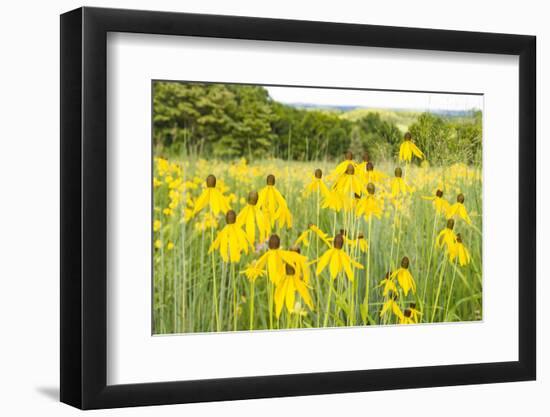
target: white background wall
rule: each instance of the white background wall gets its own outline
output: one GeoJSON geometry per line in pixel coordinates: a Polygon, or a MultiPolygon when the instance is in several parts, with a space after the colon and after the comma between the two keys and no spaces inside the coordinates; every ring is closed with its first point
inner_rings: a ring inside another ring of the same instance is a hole
{"type": "MultiPolygon", "coordinates": [[[[0,327],[2,334],[0,344],[0,414],[8,416],[23,415],[75,415],[77,411],[58,402],[59,219],[59,14],[82,5],[79,1],[64,0],[55,2],[23,1],[3,2],[0,18],[0,144],[0,327]]],[[[550,194],[546,185],[550,177],[548,169],[541,169],[542,156],[550,151],[550,145],[541,139],[549,133],[542,119],[550,98],[550,85],[542,74],[549,74],[550,32],[544,2],[534,0],[489,2],[466,0],[451,2],[394,0],[390,2],[314,1],[281,0],[268,2],[240,0],[204,0],[192,2],[158,0],[88,1],[85,5],[206,13],[242,15],[465,30],[529,34],[538,36],[538,213],[549,212],[550,194]]],[[[550,387],[550,368],[546,356],[550,339],[550,329],[544,319],[549,310],[543,303],[550,288],[544,269],[545,258],[550,247],[548,217],[539,215],[538,230],[539,285],[538,378],[536,382],[321,396],[100,411],[93,415],[215,415],[234,416],[260,415],[268,416],[308,414],[327,416],[352,414],[375,415],[382,413],[430,416],[517,415],[531,412],[543,416],[550,409],[547,398],[550,387]]]]}

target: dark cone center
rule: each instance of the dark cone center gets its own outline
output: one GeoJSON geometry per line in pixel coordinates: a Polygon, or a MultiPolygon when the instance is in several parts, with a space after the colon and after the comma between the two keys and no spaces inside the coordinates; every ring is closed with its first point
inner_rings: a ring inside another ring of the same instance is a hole
{"type": "Polygon", "coordinates": [[[271,235],[269,239],[268,244],[269,249],[279,249],[280,245],[280,239],[278,235],[274,234],[272,235],[271,235]]]}
{"type": "Polygon", "coordinates": [[[372,162],[368,162],[366,165],[366,170],[369,171],[373,171],[374,167],[372,162]]]}
{"type": "Polygon", "coordinates": [[[339,235],[336,235],[333,242],[334,248],[338,249],[342,249],[344,243],[344,239],[342,235],[341,234],[337,234],[339,235]]]}
{"type": "Polygon", "coordinates": [[[404,136],[404,139],[407,140],[411,140],[412,138],[412,136],[410,132],[406,132],[404,136]]]}
{"type": "Polygon", "coordinates": [[[402,169],[400,167],[396,167],[394,173],[395,173],[395,177],[399,177],[398,178],[402,177],[402,169]]]}
{"type": "Polygon", "coordinates": [[[375,192],[375,187],[373,183],[368,183],[367,186],[367,190],[370,195],[373,195],[375,192]]]}
{"type": "Polygon", "coordinates": [[[267,181],[266,179],[267,185],[275,185],[275,176],[273,174],[269,174],[267,177],[267,181]]]}
{"type": "Polygon", "coordinates": [[[206,181],[207,187],[211,188],[215,188],[216,184],[216,178],[214,175],[211,174],[207,177],[206,181]]]}
{"type": "Polygon", "coordinates": [[[447,224],[447,228],[451,230],[454,228],[455,221],[453,220],[455,219],[448,219],[447,224]]]}
{"type": "Polygon", "coordinates": [[[369,162],[369,156],[368,152],[364,152],[363,157],[363,161],[365,162],[369,162]]]}
{"type": "Polygon", "coordinates": [[[355,171],[355,170],[352,164],[348,164],[346,171],[347,174],[350,175],[354,175],[355,171]]]}
{"type": "Polygon", "coordinates": [[[465,199],[464,195],[461,192],[457,197],[457,202],[463,204],[465,199]]]}
{"type": "Polygon", "coordinates": [[[405,256],[404,258],[403,256],[401,263],[401,267],[405,269],[408,269],[409,265],[409,258],[405,256]]]}
{"type": "Polygon", "coordinates": [[[410,318],[412,315],[412,311],[408,308],[406,308],[403,313],[405,317],[410,318]]]}
{"type": "Polygon", "coordinates": [[[440,198],[443,196],[443,191],[439,189],[436,191],[436,195],[439,199],[440,198]]]}
{"type": "Polygon", "coordinates": [[[237,218],[235,211],[231,210],[229,210],[226,214],[226,223],[229,224],[234,224],[236,221],[236,216],[237,218]]]}
{"type": "Polygon", "coordinates": [[[320,169],[316,169],[314,174],[316,178],[321,179],[322,177],[322,170],[320,169]]]}
{"type": "Polygon", "coordinates": [[[287,275],[295,275],[295,268],[288,264],[285,264],[286,274],[287,275]]]}
{"type": "Polygon", "coordinates": [[[456,236],[456,240],[459,244],[460,243],[464,242],[462,240],[461,234],[459,233],[458,232],[456,236]]]}
{"type": "Polygon", "coordinates": [[[258,201],[259,196],[257,192],[255,191],[250,191],[248,197],[248,203],[252,205],[256,205],[258,201]]]}
{"type": "Polygon", "coordinates": [[[290,250],[299,254],[301,254],[301,249],[298,247],[294,247],[290,249],[290,250]]]}
{"type": "Polygon", "coordinates": [[[348,160],[353,160],[353,153],[350,151],[349,151],[345,153],[345,159],[348,160]]]}
{"type": "Polygon", "coordinates": [[[412,309],[416,309],[416,304],[415,302],[411,302],[410,304],[409,302],[409,307],[412,309]]]}
{"type": "Polygon", "coordinates": [[[364,234],[363,233],[359,233],[357,238],[360,239],[364,239],[364,234]]]}

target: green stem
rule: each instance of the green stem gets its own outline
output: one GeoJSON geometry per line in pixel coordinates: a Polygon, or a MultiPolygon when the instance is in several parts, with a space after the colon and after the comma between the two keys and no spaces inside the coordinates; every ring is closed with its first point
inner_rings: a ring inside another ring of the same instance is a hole
{"type": "Polygon", "coordinates": [[[250,299],[249,306],[250,304],[249,321],[249,329],[252,330],[254,329],[254,311],[255,283],[252,279],[250,282],[250,299]]]}
{"type": "Polygon", "coordinates": [[[455,259],[453,275],[452,276],[451,283],[447,300],[445,307],[444,320],[445,321],[447,321],[447,317],[452,293],[455,279],[457,270],[457,268],[458,254],[455,259]]]}
{"type": "Polygon", "coordinates": [[[443,280],[444,273],[446,268],[447,260],[445,259],[446,255],[444,255],[443,263],[444,261],[444,263],[440,273],[438,286],[436,294],[436,297],[432,308],[433,308],[432,312],[431,321],[433,324],[437,308],[439,298],[443,280]]]}

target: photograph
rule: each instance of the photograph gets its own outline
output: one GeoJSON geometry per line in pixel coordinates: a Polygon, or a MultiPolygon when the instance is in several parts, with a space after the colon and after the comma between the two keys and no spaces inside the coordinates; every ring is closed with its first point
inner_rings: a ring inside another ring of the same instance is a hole
{"type": "Polygon", "coordinates": [[[483,94],[462,93],[356,89],[329,87],[264,85],[170,80],[152,80],[152,301],[152,333],[156,335],[219,332],[303,329],[483,321],[482,201],[483,189],[482,152],[483,94]]]}

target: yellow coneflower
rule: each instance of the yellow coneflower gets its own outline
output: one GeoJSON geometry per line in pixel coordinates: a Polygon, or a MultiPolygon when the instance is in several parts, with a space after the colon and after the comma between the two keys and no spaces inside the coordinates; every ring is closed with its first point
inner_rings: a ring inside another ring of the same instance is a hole
{"type": "Polygon", "coordinates": [[[193,216],[195,215],[208,205],[211,209],[211,210],[215,216],[220,212],[227,213],[230,208],[228,202],[226,198],[218,188],[216,188],[216,177],[213,175],[208,175],[206,182],[207,187],[203,191],[197,200],[196,199],[195,206],[193,212],[193,216]]]}
{"type": "Polygon", "coordinates": [[[266,179],[266,186],[260,190],[259,194],[259,198],[258,205],[266,210],[269,215],[270,220],[273,221],[277,210],[282,204],[286,205],[286,201],[282,195],[275,186],[275,177],[273,174],[269,174],[266,179]]]}
{"type": "Polygon", "coordinates": [[[391,292],[396,293],[398,292],[396,284],[391,272],[387,272],[385,276],[380,282],[378,286],[379,287],[384,287],[382,295],[385,297],[391,292]]]}
{"type": "Polygon", "coordinates": [[[270,236],[268,243],[268,250],[257,260],[256,265],[259,269],[265,269],[267,265],[269,279],[276,284],[283,275],[284,264],[286,263],[295,266],[299,261],[297,254],[291,251],[280,249],[280,239],[278,235],[274,234],[270,236]]]}
{"type": "Polygon", "coordinates": [[[434,196],[422,196],[423,199],[430,201],[432,201],[433,206],[436,212],[440,214],[447,215],[448,211],[450,207],[450,203],[445,199],[443,197],[443,191],[439,189],[438,188],[434,196]]]}
{"type": "Polygon", "coordinates": [[[305,195],[309,195],[313,193],[319,193],[320,196],[325,197],[327,196],[329,192],[328,188],[324,182],[322,178],[323,173],[321,169],[316,169],[313,177],[310,183],[306,186],[306,190],[305,195]]]}
{"type": "Polygon", "coordinates": [[[261,277],[265,275],[265,270],[261,268],[258,267],[256,262],[252,262],[247,265],[247,267],[242,271],[239,273],[245,275],[247,279],[251,282],[255,282],[257,278],[261,277]]]}
{"type": "Polygon", "coordinates": [[[291,214],[285,201],[283,200],[279,206],[272,220],[278,222],[279,228],[281,228],[286,225],[287,228],[292,228],[292,214],[291,214]]]}
{"type": "Polygon", "coordinates": [[[398,317],[400,320],[403,316],[403,314],[397,302],[396,301],[398,297],[397,292],[389,291],[387,300],[384,303],[382,309],[380,313],[380,317],[381,317],[388,311],[392,311],[394,315],[398,317]]]}
{"type": "Polygon", "coordinates": [[[344,205],[343,203],[344,197],[342,194],[335,190],[330,190],[328,194],[324,199],[322,203],[322,208],[327,208],[337,212],[339,212],[343,209],[344,205]]]}
{"type": "Polygon", "coordinates": [[[350,164],[355,168],[357,164],[353,160],[353,154],[350,150],[345,153],[345,157],[344,161],[340,162],[333,171],[329,177],[333,178],[337,178],[346,172],[347,169],[350,164]]]}
{"type": "Polygon", "coordinates": [[[367,221],[371,218],[372,214],[373,215],[380,219],[382,214],[383,208],[383,201],[379,199],[375,196],[375,187],[373,183],[368,183],[367,188],[367,194],[365,198],[361,199],[357,205],[356,212],[356,216],[359,217],[363,215],[367,221]]]}
{"type": "Polygon", "coordinates": [[[414,323],[419,323],[419,318],[422,314],[416,307],[416,303],[414,302],[410,302],[409,305],[408,309],[410,310],[412,319],[414,323]]]}
{"type": "Polygon", "coordinates": [[[226,226],[218,233],[209,250],[209,253],[215,250],[219,249],[222,259],[226,262],[236,263],[240,261],[242,251],[248,254],[249,248],[253,248],[252,244],[249,240],[246,234],[236,222],[236,214],[233,210],[229,210],[226,214],[226,226]]]}
{"type": "Polygon", "coordinates": [[[153,224],[153,230],[156,232],[160,230],[162,224],[160,220],[155,220],[153,224]]]}
{"type": "Polygon", "coordinates": [[[316,275],[319,276],[325,268],[329,265],[331,279],[335,279],[339,272],[344,271],[347,277],[352,282],[354,278],[352,266],[359,269],[364,269],[363,265],[362,265],[350,258],[348,254],[342,250],[344,242],[344,237],[338,233],[334,239],[332,247],[325,252],[318,260],[318,263],[316,271],[316,275]]]}
{"type": "Polygon", "coordinates": [[[366,164],[365,169],[366,167],[365,173],[364,171],[362,175],[363,177],[364,183],[369,183],[380,184],[387,176],[386,174],[380,171],[375,169],[373,163],[370,161],[366,164]]]}
{"type": "Polygon", "coordinates": [[[416,294],[416,284],[412,275],[409,270],[409,258],[405,256],[402,259],[401,263],[401,267],[392,274],[392,277],[397,277],[397,280],[406,297],[410,291],[416,294]]]}
{"type": "Polygon", "coordinates": [[[336,191],[342,195],[348,197],[354,194],[360,195],[363,191],[363,185],[362,181],[355,173],[355,168],[353,164],[349,164],[344,172],[337,180],[333,187],[335,191],[336,191]]]}
{"type": "Polygon", "coordinates": [[[285,271],[281,278],[276,285],[274,297],[276,317],[279,318],[282,311],[283,305],[286,305],[287,310],[290,314],[294,312],[295,300],[296,292],[298,292],[308,307],[313,311],[313,303],[306,284],[293,266],[285,263],[285,271]]]}
{"type": "Polygon", "coordinates": [[[464,205],[465,197],[461,192],[457,197],[457,202],[450,207],[447,212],[447,218],[459,217],[463,219],[469,226],[472,222],[464,205]]]}
{"type": "Polygon", "coordinates": [[[399,319],[399,324],[415,324],[412,313],[411,309],[407,308],[405,308],[402,315],[399,319]]]}
{"type": "Polygon", "coordinates": [[[246,233],[250,242],[254,244],[256,240],[256,227],[260,233],[258,237],[260,242],[264,242],[271,230],[271,225],[265,218],[264,214],[257,204],[258,200],[258,193],[255,191],[251,191],[248,196],[247,205],[242,209],[237,217],[237,222],[240,227],[244,225],[246,233]]]}
{"type": "Polygon", "coordinates": [[[409,131],[404,135],[404,140],[400,147],[399,155],[399,159],[402,161],[410,162],[413,155],[420,159],[424,159],[424,154],[420,150],[412,141],[412,136],[409,131]]]}
{"type": "Polygon", "coordinates": [[[367,165],[370,161],[370,158],[368,152],[364,152],[363,154],[362,161],[361,163],[357,164],[357,170],[360,176],[364,177],[366,173],[367,169],[367,165]]]}
{"type": "Polygon", "coordinates": [[[360,252],[365,253],[367,252],[369,247],[369,243],[365,238],[363,233],[359,233],[356,239],[351,241],[350,243],[352,247],[358,247],[360,251],[360,252]]]}
{"type": "Polygon", "coordinates": [[[463,243],[462,238],[460,233],[457,232],[454,250],[455,251],[449,252],[451,262],[452,261],[458,256],[458,261],[461,266],[464,266],[470,263],[471,258],[468,250],[463,243]]]}
{"type": "Polygon", "coordinates": [[[301,254],[301,250],[297,247],[293,247],[289,251],[296,253],[295,264],[295,268],[299,276],[303,277],[304,282],[308,285],[310,278],[309,259],[305,256],[301,254]]]}
{"type": "Polygon", "coordinates": [[[405,182],[402,177],[402,170],[400,167],[396,167],[394,172],[395,176],[392,180],[391,184],[392,196],[395,197],[401,194],[407,194],[412,192],[412,189],[405,182]]]}
{"type": "Polygon", "coordinates": [[[441,231],[438,235],[436,239],[436,246],[441,249],[445,245],[447,249],[449,254],[453,254],[455,252],[456,238],[454,231],[453,232],[455,222],[452,218],[447,220],[446,228],[441,231]]]}

